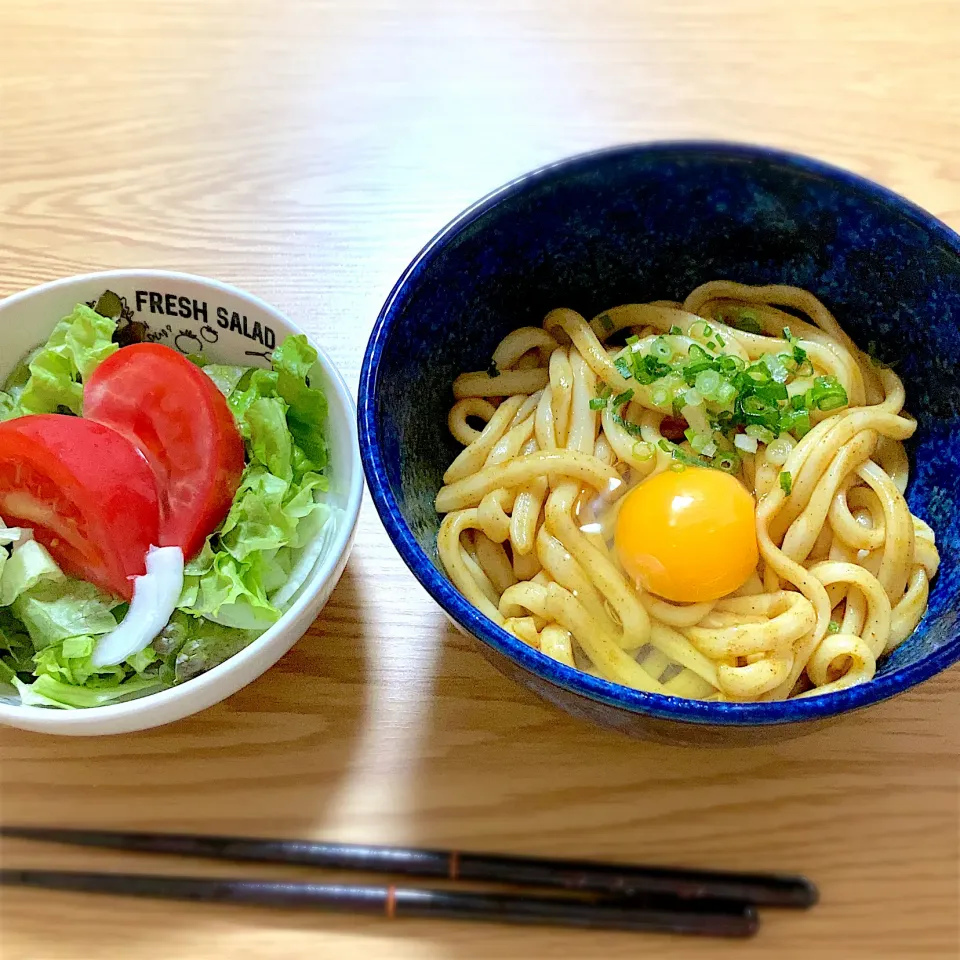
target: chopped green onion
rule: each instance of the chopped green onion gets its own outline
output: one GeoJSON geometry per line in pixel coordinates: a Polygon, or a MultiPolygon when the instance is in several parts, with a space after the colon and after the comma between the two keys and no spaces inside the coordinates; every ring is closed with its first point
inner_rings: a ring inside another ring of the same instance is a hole
{"type": "Polygon", "coordinates": [[[614,330],[615,324],[606,312],[598,318],[604,330],[608,332],[614,330]]]}
{"type": "Polygon", "coordinates": [[[620,356],[615,359],[614,364],[615,367],[621,375],[628,379],[632,377],[632,371],[628,359],[624,356],[620,356]]]}
{"type": "Polygon", "coordinates": [[[615,396],[612,401],[612,404],[614,408],[618,409],[632,400],[634,396],[634,390],[630,389],[615,396]]]}
{"type": "Polygon", "coordinates": [[[651,399],[654,406],[661,407],[667,403],[670,398],[668,391],[661,387],[652,391],[651,399]]]}
{"type": "Polygon", "coordinates": [[[589,404],[590,410],[596,410],[603,409],[611,395],[612,391],[609,385],[604,384],[599,394],[590,400],[589,404]]]}
{"type": "Polygon", "coordinates": [[[777,403],[787,400],[789,395],[785,385],[775,381],[760,385],[755,388],[755,395],[762,398],[769,403],[777,403]]]}
{"type": "Polygon", "coordinates": [[[670,335],[682,335],[683,332],[681,327],[675,324],[670,327],[669,331],[668,331],[670,335]]]}
{"type": "Polygon", "coordinates": [[[716,399],[716,393],[721,384],[721,379],[719,373],[711,368],[700,372],[696,377],[694,385],[701,395],[709,399],[716,399]]]}
{"type": "Polygon", "coordinates": [[[831,619],[828,625],[827,632],[830,634],[835,634],[839,633],[840,628],[840,624],[838,621],[831,619]]]}
{"type": "Polygon", "coordinates": [[[717,332],[716,339],[720,347],[722,348],[726,346],[726,340],[717,332]]]}
{"type": "Polygon", "coordinates": [[[673,459],[687,466],[702,467],[710,467],[712,464],[688,453],[679,446],[672,445],[671,455],[673,459]]]}
{"type": "Polygon", "coordinates": [[[613,421],[624,429],[633,436],[638,437],[642,437],[641,429],[639,425],[625,419],[618,414],[614,412],[612,416],[613,421]]]}
{"type": "Polygon", "coordinates": [[[755,334],[762,334],[763,331],[755,313],[749,310],[743,309],[734,317],[730,319],[729,324],[735,328],[744,332],[755,334]]]}
{"type": "Polygon", "coordinates": [[[782,416],[780,421],[779,428],[781,433],[793,433],[799,439],[806,435],[811,429],[811,424],[809,413],[805,410],[791,410],[782,416]]]}
{"type": "MultiPolygon", "coordinates": [[[[631,357],[632,363],[631,375],[641,384],[648,385],[664,377],[673,372],[673,368],[667,364],[650,355],[640,357],[634,353],[631,357]]],[[[623,372],[619,363],[615,360],[615,365],[623,372]]],[[[626,360],[622,356],[619,360],[626,360]]]]}
{"type": "Polygon", "coordinates": [[[740,457],[735,453],[731,452],[727,452],[716,459],[716,464],[719,469],[728,473],[734,473],[740,468],[740,457]]]}
{"type": "Polygon", "coordinates": [[[778,418],[778,413],[775,405],[776,401],[772,404],[762,397],[756,394],[741,397],[740,405],[747,419],[747,422],[757,422],[762,424],[771,416],[778,418]]]}
{"type": "Polygon", "coordinates": [[[697,433],[689,428],[685,433],[692,449],[699,454],[703,454],[708,445],[713,443],[711,436],[697,433]]]}
{"type": "MultiPolygon", "coordinates": [[[[670,453],[673,460],[682,465],[696,467],[717,468],[730,472],[736,472],[740,464],[739,458],[733,453],[725,453],[723,458],[717,461],[713,461],[690,454],[681,447],[674,444],[664,438],[659,441],[658,446],[665,452],[670,453]]],[[[704,456],[711,457],[716,453],[716,445],[711,442],[704,449],[704,456]]]]}
{"type": "Polygon", "coordinates": [[[655,449],[652,444],[645,441],[638,441],[633,444],[632,454],[635,459],[642,461],[646,461],[652,458],[655,454],[655,449]]]}
{"type": "Polygon", "coordinates": [[[790,472],[786,471],[782,471],[779,475],[779,480],[780,486],[784,493],[788,496],[792,493],[792,477],[790,472]]]}
{"type": "Polygon", "coordinates": [[[766,363],[762,359],[745,368],[744,375],[749,381],[762,384],[770,382],[773,380],[770,370],[766,363]]]}
{"type": "Polygon", "coordinates": [[[650,354],[661,360],[670,360],[673,356],[673,350],[668,342],[663,337],[657,337],[652,342],[650,348],[650,354]]]}
{"type": "Polygon", "coordinates": [[[694,387],[685,391],[683,395],[684,404],[695,407],[700,406],[703,402],[703,398],[699,392],[694,387]]]}
{"type": "Polygon", "coordinates": [[[793,442],[788,438],[784,436],[779,438],[769,445],[766,450],[766,459],[771,463],[778,466],[783,465],[788,458],[793,448],[793,442]]]}
{"type": "Polygon", "coordinates": [[[676,472],[677,473],[682,472],[686,469],[686,465],[682,462],[677,461],[671,464],[670,468],[672,472],[676,472]]]}
{"type": "Polygon", "coordinates": [[[632,346],[638,343],[640,338],[636,335],[632,335],[627,337],[625,341],[627,345],[632,346]]]}
{"type": "Polygon", "coordinates": [[[789,373],[782,357],[789,355],[766,354],[763,358],[763,361],[767,367],[773,380],[778,383],[785,383],[789,377],[789,373]]]}
{"type": "Polygon", "coordinates": [[[817,377],[814,386],[808,392],[808,407],[826,411],[838,409],[848,404],[848,397],[842,385],[832,376],[817,377]]]}
{"type": "Polygon", "coordinates": [[[745,427],[745,432],[748,437],[754,438],[766,444],[771,443],[775,438],[773,432],[762,426],[755,424],[750,424],[745,427]]]}
{"type": "Polygon", "coordinates": [[[736,396],[736,388],[728,381],[723,381],[716,390],[716,402],[722,406],[728,405],[736,396]]]}
{"type": "Polygon", "coordinates": [[[738,357],[730,355],[727,355],[717,358],[717,368],[721,374],[728,377],[732,377],[741,372],[745,369],[746,365],[744,361],[738,357]]]}
{"type": "Polygon", "coordinates": [[[708,458],[713,458],[718,449],[716,443],[711,440],[710,442],[706,444],[700,452],[704,456],[708,458]]]}

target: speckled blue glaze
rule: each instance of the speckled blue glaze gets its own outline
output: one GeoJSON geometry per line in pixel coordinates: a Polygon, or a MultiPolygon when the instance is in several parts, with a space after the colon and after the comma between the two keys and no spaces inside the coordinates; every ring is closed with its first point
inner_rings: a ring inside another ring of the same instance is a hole
{"type": "Polygon", "coordinates": [[[361,449],[369,487],[388,534],[421,584],[504,672],[570,713],[636,736],[682,742],[742,743],[803,733],[843,713],[896,695],[960,660],[957,622],[960,617],[960,434],[957,421],[960,408],[960,238],[926,212],[867,180],[815,161],[762,148],[706,143],[668,143],[622,147],[565,160],[513,181],[465,212],[433,239],[403,274],[382,310],[366,351],[360,383],[359,416],[361,449]],[[908,497],[912,509],[935,528],[943,563],[931,595],[929,610],[916,632],[882,663],[873,682],[839,693],[788,702],[753,704],[707,703],[643,693],[585,675],[547,658],[494,625],[466,602],[442,574],[435,546],[439,521],[432,504],[444,470],[458,449],[445,428],[453,378],[461,371],[486,368],[494,346],[507,331],[522,324],[539,325],[547,310],[563,304],[589,317],[615,304],[661,298],[682,299],[695,285],[718,277],[749,283],[788,283],[809,289],[824,301],[860,345],[875,343],[880,358],[896,363],[920,426],[912,444],[913,476],[908,497]]]}

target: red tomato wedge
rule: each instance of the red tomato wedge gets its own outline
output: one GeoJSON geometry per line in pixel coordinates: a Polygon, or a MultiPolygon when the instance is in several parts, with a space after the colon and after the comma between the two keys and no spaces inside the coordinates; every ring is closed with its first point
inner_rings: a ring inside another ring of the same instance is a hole
{"type": "Polygon", "coordinates": [[[132,577],[145,574],[145,556],[150,546],[158,541],[159,505],[154,476],[144,457],[127,439],[105,425],[67,415],[45,414],[27,416],[0,423],[0,516],[9,524],[33,528],[35,538],[44,545],[66,573],[90,582],[114,595],[130,600],[133,589],[132,577]]]}
{"type": "Polygon", "coordinates": [[[140,449],[153,469],[160,498],[160,530],[158,546],[181,546],[187,561],[199,551],[205,539],[226,516],[238,487],[244,467],[244,445],[235,421],[224,397],[209,377],[187,359],[165,345],[146,343],[125,347],[101,362],[84,386],[83,417],[108,425],[129,439],[140,449]]]}

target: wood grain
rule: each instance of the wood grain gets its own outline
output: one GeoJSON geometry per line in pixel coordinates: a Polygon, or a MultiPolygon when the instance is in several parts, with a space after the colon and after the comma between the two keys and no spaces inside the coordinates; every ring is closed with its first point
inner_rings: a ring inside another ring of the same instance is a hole
{"type": "MultiPolygon", "coordinates": [[[[4,0],[0,17],[0,294],[75,271],[126,266],[164,267],[214,275],[264,296],[316,334],[355,384],[366,338],[385,294],[410,258],[443,223],[477,197],[524,170],[572,152],[625,140],[698,136],[760,141],[810,153],[878,179],[960,228],[960,8],[954,0],[794,0],[643,0],[356,0],[352,3],[240,0],[4,0]]],[[[769,914],[754,945],[435,923],[401,923],[4,891],[0,906],[0,954],[12,958],[213,958],[536,958],[729,957],[954,958],[960,948],[960,672],[953,670],[908,695],[799,741],[773,747],[706,751],[633,743],[562,716],[503,679],[454,631],[402,566],[367,502],[349,570],[320,621],[276,668],[226,703],[165,729],[112,739],[59,740],[7,730],[0,732],[1,820],[319,837],[807,872],[822,885],[823,904],[808,915],[769,914]]],[[[6,863],[120,866],[116,857],[5,843],[6,863]]]]}

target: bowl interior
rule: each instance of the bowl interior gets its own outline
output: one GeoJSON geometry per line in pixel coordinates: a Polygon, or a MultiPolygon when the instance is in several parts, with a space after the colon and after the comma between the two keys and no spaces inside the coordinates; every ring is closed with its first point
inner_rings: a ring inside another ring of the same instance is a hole
{"type": "MultiPolygon", "coordinates": [[[[960,243],[948,229],[905,201],[857,177],[811,161],[763,150],[715,145],[664,145],[621,149],[574,159],[524,178],[468,211],[430,246],[397,285],[368,353],[362,402],[374,404],[371,423],[382,456],[383,480],[407,527],[437,571],[435,495],[444,470],[459,449],[445,427],[453,378],[462,371],[487,368],[495,345],[509,330],[524,324],[540,325],[549,308],[568,305],[588,317],[620,303],[666,298],[681,299],[698,284],[713,279],[790,284],[806,288],[823,300],[858,344],[895,366],[906,385],[909,411],[920,420],[911,453],[910,508],[934,527],[943,561],[926,616],[917,631],[880,666],[879,677],[892,674],[953,643],[960,606],[958,591],[960,433],[956,430],[960,399],[960,243]]],[[[430,570],[420,578],[437,595],[430,570]]]]}
{"type": "MultiPolygon", "coordinates": [[[[68,278],[15,294],[0,302],[0,384],[26,352],[46,340],[55,324],[79,302],[94,303],[107,289],[120,296],[123,306],[119,326],[143,324],[147,339],[166,344],[185,354],[200,354],[213,362],[269,367],[271,352],[286,336],[303,332],[269,305],[244,292],[212,280],[161,271],[118,271],[68,278]]],[[[324,388],[329,404],[330,482],[328,501],[339,510],[336,532],[282,618],[251,645],[222,664],[180,686],[139,699],[81,711],[58,711],[20,706],[17,696],[0,697],[0,719],[11,711],[43,713],[45,729],[92,721],[92,715],[115,716],[154,707],[172,714],[178,712],[165,702],[181,697],[186,690],[195,699],[204,697],[203,687],[225,686],[226,673],[247,674],[246,682],[268,666],[265,650],[286,643],[280,654],[296,640],[313,617],[308,616],[296,636],[289,638],[291,624],[299,623],[312,610],[318,591],[328,592],[339,576],[355,525],[362,489],[353,400],[332,362],[320,349],[320,359],[311,374],[324,388]]],[[[234,683],[221,697],[239,687],[234,683]]],[[[205,695],[209,703],[221,698],[205,695]]]]}

